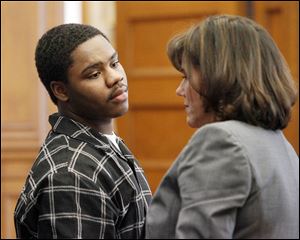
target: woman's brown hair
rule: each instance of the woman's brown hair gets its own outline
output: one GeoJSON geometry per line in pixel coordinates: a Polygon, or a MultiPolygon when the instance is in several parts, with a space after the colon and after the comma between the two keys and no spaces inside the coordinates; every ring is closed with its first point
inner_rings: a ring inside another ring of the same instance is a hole
{"type": "Polygon", "coordinates": [[[207,111],[213,111],[216,115],[217,119],[221,121],[226,120],[238,120],[246,122],[250,124],[273,130],[285,128],[289,121],[291,113],[291,108],[295,103],[297,95],[293,80],[288,67],[280,51],[270,35],[264,28],[248,18],[238,16],[221,15],[217,16],[212,16],[192,27],[185,33],[176,36],[168,43],[168,55],[172,63],[177,70],[181,71],[181,67],[182,57],[184,57],[189,66],[199,71],[201,78],[198,83],[192,82],[190,84],[203,98],[204,106],[207,111]]]}

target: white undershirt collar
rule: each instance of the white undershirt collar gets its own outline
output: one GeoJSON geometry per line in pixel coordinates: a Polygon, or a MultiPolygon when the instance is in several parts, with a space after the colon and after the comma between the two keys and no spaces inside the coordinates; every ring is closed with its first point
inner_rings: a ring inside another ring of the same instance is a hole
{"type": "Polygon", "coordinates": [[[113,143],[116,148],[120,151],[119,145],[117,143],[117,138],[118,138],[113,131],[112,134],[102,134],[105,136],[109,139],[109,141],[113,143]]]}

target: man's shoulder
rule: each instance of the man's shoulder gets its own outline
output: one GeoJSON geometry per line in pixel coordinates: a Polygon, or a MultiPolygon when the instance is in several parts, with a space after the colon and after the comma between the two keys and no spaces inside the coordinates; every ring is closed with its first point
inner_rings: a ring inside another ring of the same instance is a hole
{"type": "Polygon", "coordinates": [[[105,152],[109,150],[108,146],[99,144],[97,145],[84,140],[79,138],[69,136],[63,133],[51,132],[47,137],[41,147],[39,152],[38,159],[48,154],[48,156],[55,157],[59,156],[60,159],[64,156],[70,157],[70,155],[73,156],[76,152],[78,155],[83,154],[87,154],[87,152],[93,155],[105,155],[105,152]]]}
{"type": "Polygon", "coordinates": [[[101,159],[105,156],[105,152],[90,144],[86,142],[73,138],[61,133],[57,133],[51,132],[45,140],[41,147],[37,157],[33,165],[31,170],[32,176],[36,181],[40,181],[47,176],[52,173],[74,172],[92,180],[93,171],[97,168],[100,159],[101,159]]]}

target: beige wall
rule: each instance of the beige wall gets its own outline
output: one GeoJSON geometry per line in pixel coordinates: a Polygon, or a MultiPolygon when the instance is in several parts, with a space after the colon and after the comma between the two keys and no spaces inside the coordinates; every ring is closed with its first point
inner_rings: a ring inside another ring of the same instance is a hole
{"type": "Polygon", "coordinates": [[[51,27],[62,22],[62,4],[58,2],[1,2],[1,238],[15,238],[15,233],[13,219],[13,214],[16,202],[21,190],[29,170],[35,158],[41,143],[44,139],[49,128],[47,122],[48,114],[54,111],[55,109],[42,85],[39,80],[35,67],[34,58],[34,53],[36,44],[42,33],[51,27]]]}
{"type": "Polygon", "coordinates": [[[83,8],[83,23],[89,24],[96,27],[106,34],[112,43],[112,45],[115,45],[115,36],[116,14],[116,3],[113,1],[92,1],[88,2],[84,1],[82,4],[83,8]]]}

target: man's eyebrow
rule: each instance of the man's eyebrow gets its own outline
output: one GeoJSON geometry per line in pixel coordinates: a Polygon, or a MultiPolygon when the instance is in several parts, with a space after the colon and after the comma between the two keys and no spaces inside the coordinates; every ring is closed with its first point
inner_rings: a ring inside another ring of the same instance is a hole
{"type": "MultiPolygon", "coordinates": [[[[99,65],[103,65],[103,62],[99,61],[100,62],[93,63],[87,66],[81,73],[82,74],[83,74],[88,70],[92,68],[95,68],[101,66],[99,65]]],[[[116,58],[118,58],[118,53],[115,51],[109,59],[108,62],[116,58]]]]}

